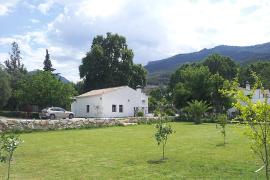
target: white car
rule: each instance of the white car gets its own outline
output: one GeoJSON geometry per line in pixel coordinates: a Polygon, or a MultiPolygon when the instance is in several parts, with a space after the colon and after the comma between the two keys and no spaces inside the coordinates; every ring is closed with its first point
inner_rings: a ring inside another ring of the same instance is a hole
{"type": "Polygon", "coordinates": [[[52,120],[55,119],[67,118],[71,119],[74,118],[74,113],[69,111],[66,111],[65,109],[58,107],[48,107],[50,108],[46,108],[41,111],[40,116],[41,119],[46,118],[48,118],[52,120]]]}

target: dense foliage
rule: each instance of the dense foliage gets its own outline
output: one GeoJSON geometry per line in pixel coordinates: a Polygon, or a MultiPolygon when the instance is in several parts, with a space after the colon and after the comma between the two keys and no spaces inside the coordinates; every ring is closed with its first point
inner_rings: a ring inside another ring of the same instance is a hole
{"type": "Polygon", "coordinates": [[[87,91],[94,89],[97,89],[117,86],[128,85],[133,88],[139,85],[144,87],[146,84],[146,71],[141,65],[137,65],[133,64],[133,54],[132,50],[128,48],[125,37],[115,34],[107,33],[106,37],[100,36],[96,36],[93,40],[92,45],[90,50],[82,60],[82,64],[79,68],[80,73],[80,77],[84,79],[84,90],[87,91]]]}
{"type": "Polygon", "coordinates": [[[9,60],[8,58],[5,62],[5,68],[8,73],[9,73],[10,77],[11,95],[8,102],[6,106],[7,109],[14,110],[18,110],[19,106],[18,107],[19,102],[15,94],[15,90],[18,89],[18,82],[22,79],[23,79],[27,72],[27,71],[23,63],[22,62],[22,58],[20,52],[21,54],[18,44],[15,42],[14,41],[11,45],[11,50],[9,60]]]}
{"type": "Polygon", "coordinates": [[[237,66],[235,62],[228,57],[223,56],[216,54],[215,54],[208,56],[202,63],[203,65],[208,67],[211,74],[218,74],[225,79],[231,80],[236,77],[237,71],[237,66]]]}
{"type": "Polygon", "coordinates": [[[166,116],[164,115],[171,116],[175,116],[175,110],[173,104],[171,103],[171,99],[170,94],[167,88],[163,87],[159,87],[151,90],[149,94],[148,105],[148,109],[150,113],[154,113],[155,116],[166,116]]]}
{"type": "Polygon", "coordinates": [[[6,72],[1,65],[0,63],[0,93],[1,91],[0,96],[0,109],[4,106],[5,106],[9,99],[11,95],[11,91],[10,84],[9,79],[10,81],[8,73],[6,73],[6,72]]]}
{"type": "Polygon", "coordinates": [[[39,71],[39,72],[33,75],[29,75],[21,81],[20,82],[19,87],[16,91],[16,95],[22,104],[38,105],[41,109],[42,108],[49,106],[59,106],[63,107],[68,108],[72,100],[71,98],[75,95],[76,95],[76,92],[72,84],[65,84],[55,78],[51,73],[52,72],[43,71],[39,71]]]}
{"type": "Polygon", "coordinates": [[[239,79],[239,82],[241,86],[244,86],[247,80],[252,86],[255,82],[254,79],[251,74],[251,72],[255,72],[260,78],[264,87],[268,89],[270,88],[270,62],[264,61],[260,61],[258,62],[252,63],[245,66],[241,68],[239,79]]]}
{"type": "Polygon", "coordinates": [[[224,112],[231,104],[231,100],[227,97],[222,94],[219,90],[225,88],[231,79],[232,80],[234,78],[237,72],[237,66],[230,58],[221,56],[216,54],[208,57],[201,63],[186,64],[182,66],[173,73],[170,80],[169,85],[169,89],[172,95],[172,100],[174,104],[177,108],[181,109],[187,106],[187,102],[194,100],[205,101],[210,104],[213,108],[213,112],[224,112]]]}

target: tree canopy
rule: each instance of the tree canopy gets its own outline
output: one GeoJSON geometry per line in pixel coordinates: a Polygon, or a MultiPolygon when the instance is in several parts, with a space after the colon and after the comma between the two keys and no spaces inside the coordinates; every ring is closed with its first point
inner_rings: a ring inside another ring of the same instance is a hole
{"type": "Polygon", "coordinates": [[[71,98],[75,95],[76,95],[76,92],[72,84],[65,84],[55,78],[50,72],[44,71],[39,71],[39,72],[33,75],[28,75],[27,77],[20,81],[19,86],[19,87],[16,91],[16,96],[20,101],[21,103],[33,105],[37,105],[42,108],[49,106],[59,106],[67,108],[69,108],[72,100],[71,98]]]}
{"type": "Polygon", "coordinates": [[[179,68],[171,77],[170,83],[170,87],[174,97],[174,103],[176,107],[183,107],[186,105],[187,101],[195,100],[204,100],[209,102],[210,94],[210,83],[211,85],[210,78],[211,74],[208,68],[208,67],[203,66],[195,64],[190,64],[192,65],[185,65],[179,68]]]}
{"type": "Polygon", "coordinates": [[[239,77],[239,81],[240,85],[244,86],[247,80],[251,85],[254,85],[255,82],[253,76],[252,78],[251,72],[255,72],[257,75],[261,80],[264,87],[268,89],[270,88],[270,80],[269,82],[270,76],[270,62],[263,61],[259,61],[259,62],[252,63],[245,66],[241,68],[240,74],[239,77]]]}
{"type": "Polygon", "coordinates": [[[10,45],[12,46],[9,59],[8,58],[5,62],[6,69],[8,72],[8,73],[12,74],[16,72],[17,71],[22,72],[20,73],[25,73],[26,71],[26,70],[23,63],[21,61],[22,57],[21,59],[20,50],[18,44],[15,42],[14,42],[10,45]]]}
{"type": "Polygon", "coordinates": [[[46,71],[52,72],[56,70],[52,67],[52,64],[50,58],[50,54],[48,53],[48,49],[46,49],[46,53],[44,62],[43,63],[44,65],[43,70],[46,71]]]}
{"type": "Polygon", "coordinates": [[[237,72],[237,66],[235,62],[228,57],[219,55],[218,54],[214,54],[209,56],[203,61],[203,63],[202,64],[208,67],[210,72],[213,74],[218,74],[225,79],[231,80],[236,76],[237,72]]]}
{"type": "Polygon", "coordinates": [[[174,74],[172,74],[169,85],[169,89],[172,94],[173,104],[178,108],[184,108],[187,104],[189,102],[193,100],[205,101],[210,104],[213,108],[213,110],[218,112],[222,112],[224,108],[230,106],[230,99],[222,94],[219,90],[224,88],[228,80],[224,79],[218,72],[213,74],[209,69],[208,66],[204,66],[200,64],[195,63],[193,64],[186,64],[177,69],[174,74]]]}
{"type": "Polygon", "coordinates": [[[90,50],[82,60],[82,64],[79,68],[80,73],[80,77],[84,79],[84,90],[87,91],[94,89],[113,87],[117,86],[128,85],[134,88],[139,85],[144,87],[146,83],[146,71],[141,65],[137,65],[133,64],[133,57],[134,55],[131,49],[128,48],[125,37],[115,34],[107,33],[106,37],[100,36],[96,36],[93,40],[92,45],[90,50]]]}
{"type": "Polygon", "coordinates": [[[0,93],[1,91],[0,96],[0,109],[4,106],[5,106],[8,101],[9,97],[10,99],[11,93],[11,89],[9,79],[9,77],[8,72],[7,74],[0,63],[0,93]]]}
{"type": "Polygon", "coordinates": [[[21,53],[18,44],[15,42],[14,41],[11,45],[11,50],[9,60],[8,58],[5,62],[5,69],[8,73],[10,77],[10,86],[12,90],[11,93],[11,97],[10,97],[6,106],[9,110],[18,110],[18,104],[19,104],[18,100],[15,96],[15,90],[19,89],[18,88],[18,82],[22,79],[23,79],[27,72],[26,68],[25,68],[23,62],[22,64],[22,59],[20,53],[21,53]]]}

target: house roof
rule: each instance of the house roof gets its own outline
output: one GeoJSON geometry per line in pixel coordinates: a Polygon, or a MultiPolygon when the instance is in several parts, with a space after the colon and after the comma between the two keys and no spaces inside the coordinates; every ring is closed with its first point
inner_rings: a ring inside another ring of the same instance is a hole
{"type": "Polygon", "coordinates": [[[94,90],[87,92],[76,97],[83,97],[96,96],[108,93],[114,91],[127,87],[129,86],[120,86],[118,87],[106,88],[102,89],[94,90]]]}

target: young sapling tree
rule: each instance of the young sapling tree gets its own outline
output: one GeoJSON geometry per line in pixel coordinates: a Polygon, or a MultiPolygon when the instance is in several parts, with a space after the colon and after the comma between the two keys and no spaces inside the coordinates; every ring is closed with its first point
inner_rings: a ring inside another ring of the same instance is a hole
{"type": "Polygon", "coordinates": [[[226,126],[228,122],[228,120],[227,115],[223,114],[219,115],[218,115],[217,119],[218,121],[218,125],[219,125],[221,129],[220,131],[223,137],[223,142],[225,147],[226,141],[226,126]]]}
{"type": "Polygon", "coordinates": [[[6,134],[2,133],[0,139],[0,162],[6,162],[8,163],[7,176],[7,180],[9,180],[10,176],[11,163],[13,156],[14,153],[17,148],[22,142],[18,135],[12,134],[6,134]]]}
{"type": "Polygon", "coordinates": [[[165,147],[167,143],[168,137],[169,135],[173,133],[173,130],[169,124],[162,122],[164,121],[159,121],[159,123],[157,123],[155,127],[156,127],[155,139],[156,139],[158,146],[161,145],[162,145],[162,160],[164,160],[165,156],[165,147]]]}

